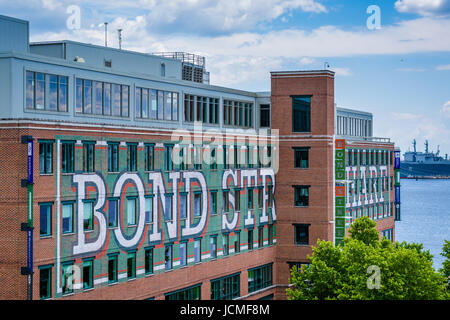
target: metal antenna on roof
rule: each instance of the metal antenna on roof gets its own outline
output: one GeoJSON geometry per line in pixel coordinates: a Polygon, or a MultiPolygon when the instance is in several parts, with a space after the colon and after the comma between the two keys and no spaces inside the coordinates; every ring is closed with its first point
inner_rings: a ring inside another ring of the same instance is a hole
{"type": "Polygon", "coordinates": [[[107,30],[108,22],[104,22],[105,30],[105,47],[109,46],[107,44],[107,30]]]}
{"type": "Polygon", "coordinates": [[[122,29],[118,29],[119,44],[119,49],[121,49],[122,39],[122,29]]]}

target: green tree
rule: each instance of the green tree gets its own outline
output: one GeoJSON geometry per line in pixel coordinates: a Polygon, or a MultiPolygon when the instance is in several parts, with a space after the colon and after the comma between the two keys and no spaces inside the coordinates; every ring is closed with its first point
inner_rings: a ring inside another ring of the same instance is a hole
{"type": "Polygon", "coordinates": [[[350,238],[344,239],[343,245],[336,246],[328,241],[318,241],[317,246],[313,248],[313,254],[309,256],[310,264],[301,270],[294,267],[291,271],[291,286],[287,291],[288,298],[294,300],[324,300],[328,299],[351,300],[367,300],[380,299],[384,300],[403,299],[414,300],[445,299],[445,280],[443,275],[432,268],[432,256],[421,244],[393,243],[385,239],[380,240],[374,222],[364,217],[355,221],[349,230],[350,238]]]}
{"type": "Polygon", "coordinates": [[[446,240],[445,240],[441,255],[445,257],[447,259],[445,260],[444,260],[442,268],[440,270],[441,274],[447,279],[447,299],[450,299],[450,241],[446,240]]]}

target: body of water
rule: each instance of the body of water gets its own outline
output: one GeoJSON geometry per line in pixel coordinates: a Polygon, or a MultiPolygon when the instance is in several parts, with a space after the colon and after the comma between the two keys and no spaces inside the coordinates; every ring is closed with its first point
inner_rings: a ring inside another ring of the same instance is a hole
{"type": "Polygon", "coordinates": [[[396,222],[395,240],[400,242],[402,241],[422,243],[425,249],[429,249],[433,255],[434,267],[437,269],[441,268],[444,257],[440,255],[445,240],[450,240],[450,180],[428,179],[421,180],[407,179],[401,179],[401,221],[396,222]]]}

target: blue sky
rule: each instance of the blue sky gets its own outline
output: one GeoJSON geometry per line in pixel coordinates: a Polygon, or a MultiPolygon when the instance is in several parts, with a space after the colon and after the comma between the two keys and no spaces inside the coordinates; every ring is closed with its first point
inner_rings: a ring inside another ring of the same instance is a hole
{"type": "Polygon", "coordinates": [[[123,28],[123,48],[143,52],[174,51],[186,51],[206,56],[212,84],[255,91],[270,91],[270,71],[322,69],[326,61],[336,73],[335,93],[338,106],[360,109],[374,113],[376,136],[391,137],[403,151],[407,150],[415,137],[418,141],[418,147],[422,150],[424,140],[428,139],[433,150],[440,144],[441,154],[450,153],[450,0],[385,0],[381,1],[347,0],[172,0],[99,0],[95,1],[65,0],[24,0],[8,1],[0,0],[0,13],[30,21],[31,41],[44,41],[65,39],[103,45],[104,39],[102,22],[109,21],[109,46],[118,47],[116,29],[123,28]],[[381,29],[369,30],[366,21],[371,15],[366,12],[370,4],[380,7],[381,29]],[[70,15],[65,11],[71,4],[80,7],[80,29],[68,29],[66,22],[70,15]]]}

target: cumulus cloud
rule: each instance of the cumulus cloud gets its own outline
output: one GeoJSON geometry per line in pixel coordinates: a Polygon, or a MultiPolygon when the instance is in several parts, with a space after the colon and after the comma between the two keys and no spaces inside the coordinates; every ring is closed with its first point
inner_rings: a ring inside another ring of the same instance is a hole
{"type": "Polygon", "coordinates": [[[397,0],[395,3],[395,7],[399,12],[408,13],[413,13],[422,15],[426,16],[431,15],[445,15],[450,14],[450,0],[397,0]]]}
{"type": "Polygon", "coordinates": [[[440,111],[442,115],[443,115],[448,118],[450,118],[450,100],[446,102],[443,106],[440,111]]]}

